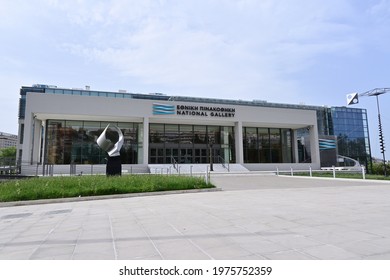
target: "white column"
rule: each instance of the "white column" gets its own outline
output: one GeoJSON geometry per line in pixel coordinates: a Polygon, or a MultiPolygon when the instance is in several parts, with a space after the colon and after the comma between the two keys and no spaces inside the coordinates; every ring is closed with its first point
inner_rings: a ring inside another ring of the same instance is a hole
{"type": "Polygon", "coordinates": [[[39,162],[40,150],[41,130],[41,121],[39,120],[34,116],[32,119],[32,134],[31,143],[30,158],[31,164],[35,164],[39,162]]]}
{"type": "Polygon", "coordinates": [[[314,126],[310,126],[310,143],[311,155],[311,159],[313,167],[319,169],[320,167],[320,159],[319,142],[318,129],[316,125],[312,125],[314,126]]]}
{"type": "Polygon", "coordinates": [[[25,115],[24,126],[24,130],[23,135],[24,133],[23,143],[21,148],[22,150],[22,162],[25,164],[32,164],[32,156],[31,158],[32,152],[32,145],[33,139],[32,141],[33,129],[33,115],[31,114],[27,114],[25,115]]]}
{"type": "Polygon", "coordinates": [[[242,123],[243,122],[239,121],[235,123],[235,145],[236,159],[236,163],[242,164],[244,163],[243,146],[243,132],[242,123]]]}

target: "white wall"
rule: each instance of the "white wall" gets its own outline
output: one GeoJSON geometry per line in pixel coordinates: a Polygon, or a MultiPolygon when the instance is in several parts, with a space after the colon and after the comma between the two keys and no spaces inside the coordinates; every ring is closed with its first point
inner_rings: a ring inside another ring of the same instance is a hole
{"type": "MultiPolygon", "coordinates": [[[[236,126],[235,132],[240,134],[242,127],[251,126],[255,127],[295,128],[311,127],[311,140],[318,143],[317,119],[315,110],[306,110],[250,106],[239,106],[207,103],[176,102],[149,100],[84,96],[52,94],[36,93],[28,93],[26,103],[25,134],[23,148],[23,161],[29,161],[31,157],[32,142],[34,143],[33,162],[39,161],[39,152],[40,122],[50,119],[82,120],[132,122],[144,123],[144,135],[148,137],[148,123],[173,123],[236,126]],[[172,105],[201,106],[231,108],[235,108],[234,117],[223,117],[175,115],[153,115],[152,103],[172,105]],[[32,138],[33,117],[36,116],[34,140],[32,138]]],[[[313,164],[319,164],[319,150],[318,145],[312,145],[313,164]]],[[[242,161],[242,147],[239,147],[237,155],[237,162],[242,161]]],[[[144,165],[147,158],[147,145],[144,141],[144,165]]],[[[236,135],[236,141],[242,139],[242,135],[236,135]]]]}

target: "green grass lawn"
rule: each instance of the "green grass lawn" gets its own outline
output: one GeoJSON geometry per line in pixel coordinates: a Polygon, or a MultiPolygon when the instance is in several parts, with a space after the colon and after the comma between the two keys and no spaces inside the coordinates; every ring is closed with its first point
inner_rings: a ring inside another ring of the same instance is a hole
{"type": "Polygon", "coordinates": [[[128,175],[124,176],[107,177],[105,176],[86,176],[64,177],[46,177],[17,180],[13,180],[0,183],[0,202],[46,199],[74,197],[79,197],[132,193],[149,192],[192,189],[213,188],[213,184],[206,184],[202,178],[179,176],[149,175],[128,175]]]}

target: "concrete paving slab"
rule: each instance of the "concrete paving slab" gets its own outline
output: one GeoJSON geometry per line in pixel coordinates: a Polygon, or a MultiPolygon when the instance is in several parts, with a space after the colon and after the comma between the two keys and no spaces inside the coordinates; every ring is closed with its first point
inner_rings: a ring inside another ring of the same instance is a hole
{"type": "Polygon", "coordinates": [[[287,251],[281,251],[274,253],[269,253],[265,254],[265,256],[267,259],[276,260],[316,260],[318,259],[313,256],[311,256],[302,252],[300,252],[296,250],[291,250],[287,251]]]}
{"type": "Polygon", "coordinates": [[[328,244],[324,245],[302,249],[302,253],[303,252],[318,259],[344,260],[352,260],[361,259],[362,257],[357,254],[353,253],[341,248],[331,245],[328,244]]]}
{"type": "Polygon", "coordinates": [[[140,196],[88,201],[76,201],[33,205],[0,207],[0,259],[136,259],[140,260],[167,259],[298,259],[390,259],[390,218],[390,183],[376,181],[320,179],[277,176],[265,176],[250,173],[245,175],[212,175],[212,182],[223,189],[219,192],[183,193],[155,196],[140,196]]]}

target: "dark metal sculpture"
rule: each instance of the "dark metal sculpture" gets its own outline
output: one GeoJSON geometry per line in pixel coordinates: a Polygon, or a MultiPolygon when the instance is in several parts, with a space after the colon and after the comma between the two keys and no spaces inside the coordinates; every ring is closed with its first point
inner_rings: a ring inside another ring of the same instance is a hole
{"type": "Polygon", "coordinates": [[[107,133],[110,126],[109,123],[100,136],[98,137],[97,142],[98,146],[105,151],[108,155],[108,159],[106,167],[106,176],[113,176],[117,175],[121,176],[122,170],[120,155],[120,150],[123,144],[124,138],[123,140],[123,135],[120,129],[116,125],[112,125],[113,130],[118,133],[118,140],[114,143],[115,142],[107,137],[107,133]]]}

